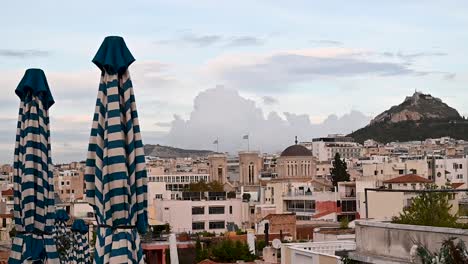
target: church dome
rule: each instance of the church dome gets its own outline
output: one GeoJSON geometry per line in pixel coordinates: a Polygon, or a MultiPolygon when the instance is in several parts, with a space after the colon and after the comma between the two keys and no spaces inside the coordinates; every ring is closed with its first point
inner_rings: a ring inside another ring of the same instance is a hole
{"type": "Polygon", "coordinates": [[[285,157],[302,156],[312,156],[312,152],[308,149],[305,147],[301,145],[296,145],[298,144],[287,147],[281,154],[281,157],[285,157]]]}

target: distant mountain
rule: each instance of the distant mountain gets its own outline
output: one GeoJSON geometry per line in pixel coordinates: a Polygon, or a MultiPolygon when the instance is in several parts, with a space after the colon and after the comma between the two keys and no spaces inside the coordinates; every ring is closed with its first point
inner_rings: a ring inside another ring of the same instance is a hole
{"type": "Polygon", "coordinates": [[[416,91],[412,96],[407,97],[400,105],[394,106],[375,117],[367,126],[356,131],[349,135],[357,141],[361,143],[367,139],[372,139],[384,143],[395,141],[423,140],[427,138],[436,138],[445,136],[449,136],[458,139],[464,139],[468,140],[468,122],[459,114],[457,110],[444,103],[441,99],[434,97],[429,94],[424,94],[416,91]]]}
{"type": "Polygon", "coordinates": [[[443,103],[441,99],[433,97],[428,94],[423,94],[419,92],[415,92],[412,96],[407,97],[401,105],[394,106],[380,114],[371,121],[371,124],[384,122],[389,123],[396,123],[404,121],[440,120],[460,120],[461,118],[457,110],[448,106],[447,104],[443,103]]]}
{"type": "Polygon", "coordinates": [[[200,157],[205,157],[211,154],[214,154],[215,152],[207,150],[198,150],[184,149],[166,146],[159,145],[146,144],[144,147],[144,151],[146,156],[151,156],[163,158],[182,158],[193,157],[191,158],[200,157]]]}

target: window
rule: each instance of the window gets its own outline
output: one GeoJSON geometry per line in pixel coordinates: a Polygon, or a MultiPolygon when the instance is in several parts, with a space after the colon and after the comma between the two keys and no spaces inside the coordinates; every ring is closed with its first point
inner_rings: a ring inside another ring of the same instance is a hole
{"type": "Polygon", "coordinates": [[[192,222],[192,230],[204,230],[205,228],[205,223],[203,222],[192,222]]]}
{"type": "Polygon", "coordinates": [[[399,172],[400,175],[403,175],[404,174],[404,170],[402,169],[400,169],[399,172]]]}
{"type": "Polygon", "coordinates": [[[457,174],[457,179],[463,179],[463,174],[457,174]]]}
{"type": "Polygon", "coordinates": [[[233,209],[232,211],[232,206],[229,206],[229,214],[233,214],[232,213],[233,209]]]}
{"type": "Polygon", "coordinates": [[[252,207],[250,211],[252,211],[249,213],[254,214],[255,213],[255,209],[253,208],[252,207]]]}
{"type": "Polygon", "coordinates": [[[162,199],[162,194],[156,194],[155,197],[155,199],[162,199]]]}
{"type": "Polygon", "coordinates": [[[204,213],[204,209],[206,208],[202,207],[192,207],[192,215],[203,215],[204,213]]]}
{"type": "Polygon", "coordinates": [[[210,221],[209,224],[209,229],[224,229],[225,227],[225,222],[223,221],[210,221]]]}
{"type": "Polygon", "coordinates": [[[223,206],[212,206],[214,207],[209,207],[209,214],[224,214],[225,212],[225,207],[223,206]]]}
{"type": "Polygon", "coordinates": [[[355,212],[356,210],[356,201],[350,200],[344,200],[343,202],[342,200],[341,206],[342,212],[355,212]]]}

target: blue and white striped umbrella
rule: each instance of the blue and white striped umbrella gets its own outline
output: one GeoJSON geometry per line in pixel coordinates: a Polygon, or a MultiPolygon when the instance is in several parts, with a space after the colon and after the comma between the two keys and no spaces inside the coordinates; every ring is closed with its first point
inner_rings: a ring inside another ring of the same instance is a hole
{"type": "Polygon", "coordinates": [[[15,91],[21,100],[20,105],[16,138],[13,179],[14,183],[14,218],[17,234],[13,241],[9,262],[13,264],[31,261],[35,263],[60,263],[54,239],[55,208],[54,199],[53,172],[49,139],[50,135],[48,110],[54,103],[44,72],[39,69],[28,69],[15,91]]]}
{"type": "Polygon", "coordinates": [[[101,69],[102,73],[92,126],[85,172],[86,194],[87,201],[93,206],[98,226],[94,257],[94,262],[98,264],[105,263],[144,263],[139,233],[145,233],[148,225],[147,212],[147,179],[144,153],[132,84],[128,70],[129,65],[135,60],[121,37],[106,37],[93,60],[96,65],[101,69]]]}
{"type": "Polygon", "coordinates": [[[73,223],[71,229],[73,233],[73,244],[71,257],[69,263],[76,264],[87,264],[91,263],[89,251],[89,244],[87,236],[88,232],[88,227],[82,219],[76,219],[73,223]]]}
{"type": "Polygon", "coordinates": [[[70,218],[67,212],[63,208],[56,211],[55,225],[56,229],[56,243],[57,249],[59,253],[60,262],[64,264],[69,263],[69,257],[71,253],[71,248],[70,233],[67,227],[67,222],[70,218]]]}

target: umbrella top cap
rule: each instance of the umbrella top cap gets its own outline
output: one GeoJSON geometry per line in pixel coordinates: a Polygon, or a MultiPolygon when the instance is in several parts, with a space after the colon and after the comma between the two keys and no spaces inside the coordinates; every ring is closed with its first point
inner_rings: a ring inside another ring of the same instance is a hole
{"type": "Polygon", "coordinates": [[[107,36],[104,40],[92,61],[95,65],[101,69],[101,71],[106,72],[109,74],[123,74],[128,68],[135,60],[133,56],[129,50],[123,38],[118,36],[107,36]]]}
{"type": "Polygon", "coordinates": [[[88,231],[88,227],[84,221],[83,219],[76,219],[73,223],[71,229],[74,232],[78,232],[82,234],[86,234],[88,231]]]}
{"type": "Polygon", "coordinates": [[[69,220],[70,217],[69,216],[65,210],[64,209],[60,209],[56,211],[56,220],[59,221],[65,222],[69,220]]]}
{"type": "Polygon", "coordinates": [[[49,88],[47,80],[44,71],[40,69],[35,68],[31,68],[26,70],[25,74],[18,85],[15,91],[17,95],[21,100],[25,100],[28,95],[31,94],[40,98],[46,110],[48,109],[55,103],[49,88]]]}

